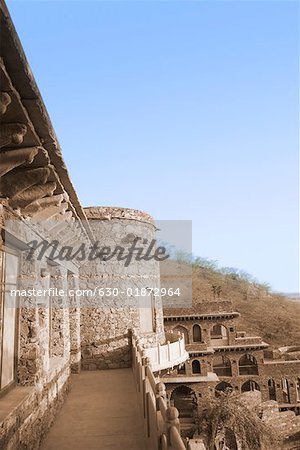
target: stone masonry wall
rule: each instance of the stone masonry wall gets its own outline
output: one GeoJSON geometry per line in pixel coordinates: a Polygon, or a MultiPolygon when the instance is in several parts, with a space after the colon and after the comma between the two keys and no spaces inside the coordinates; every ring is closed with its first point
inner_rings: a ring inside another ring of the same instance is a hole
{"type": "MultiPolygon", "coordinates": [[[[57,412],[65,399],[68,389],[71,370],[70,363],[70,347],[75,349],[78,341],[80,322],[74,319],[71,327],[69,302],[65,296],[50,298],[46,296],[37,297],[26,295],[19,298],[20,303],[17,313],[19,324],[17,331],[18,350],[16,356],[16,386],[4,394],[1,400],[0,423],[0,448],[7,450],[33,450],[38,449],[42,437],[51,425],[57,412]]],[[[22,290],[39,289],[46,289],[50,286],[67,288],[67,274],[78,273],[77,267],[71,264],[67,267],[62,265],[49,265],[49,261],[46,256],[40,260],[34,259],[26,260],[27,251],[20,251],[20,261],[18,289],[22,290]]],[[[14,230],[20,241],[29,242],[34,236],[26,226],[20,227],[17,221],[14,230]]]]}
{"type": "MultiPolygon", "coordinates": [[[[82,365],[84,369],[98,369],[124,367],[131,367],[130,330],[134,328],[136,332],[142,335],[145,342],[151,343],[164,342],[163,315],[160,296],[154,298],[150,296],[143,297],[139,296],[141,288],[154,288],[160,286],[160,278],[158,262],[154,260],[148,261],[135,261],[135,253],[130,263],[126,268],[124,260],[118,261],[115,257],[108,261],[101,261],[97,258],[83,266],[80,271],[80,289],[103,289],[93,298],[85,298],[81,304],[81,341],[82,365]],[[114,290],[116,295],[109,295],[108,290],[114,290]],[[152,311],[147,307],[152,306],[152,311]]],[[[140,238],[138,245],[148,248],[141,240],[147,239],[149,244],[155,237],[155,228],[148,215],[134,210],[127,210],[116,208],[87,208],[86,213],[99,248],[106,247],[114,249],[118,246],[125,247],[126,253],[135,238],[140,238]]]]}
{"type": "MultiPolygon", "coordinates": [[[[26,393],[20,403],[13,409],[10,412],[0,424],[0,448],[10,450],[38,450],[42,438],[51,426],[57,413],[62,405],[68,392],[70,371],[68,362],[61,367],[60,364],[49,372],[48,380],[38,387],[24,388],[15,388],[18,389],[23,389],[26,393]]],[[[11,391],[7,395],[11,398],[16,392],[11,391]]]]}

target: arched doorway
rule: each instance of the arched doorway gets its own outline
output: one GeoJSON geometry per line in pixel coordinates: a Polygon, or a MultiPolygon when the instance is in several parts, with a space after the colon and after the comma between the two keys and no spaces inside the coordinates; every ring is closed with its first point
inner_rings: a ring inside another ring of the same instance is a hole
{"type": "Polygon", "coordinates": [[[232,392],[233,390],[233,388],[231,384],[227,382],[223,381],[216,385],[215,390],[215,395],[218,396],[220,392],[232,392]]]}
{"type": "Polygon", "coordinates": [[[195,374],[200,374],[201,372],[201,366],[199,360],[193,360],[192,363],[192,373],[195,374]]]}
{"type": "Polygon", "coordinates": [[[174,389],[171,395],[171,403],[178,409],[179,413],[179,418],[181,422],[181,432],[182,436],[192,438],[196,429],[197,407],[197,397],[195,393],[192,389],[185,385],[180,385],[174,389]]]}
{"type": "Polygon", "coordinates": [[[240,358],[239,363],[239,375],[258,375],[258,370],[257,361],[255,357],[253,355],[249,354],[245,354],[240,358]]]}
{"type": "Polygon", "coordinates": [[[273,379],[269,379],[268,381],[268,385],[269,399],[272,400],[276,401],[276,388],[275,381],[273,379]]]}
{"type": "Polygon", "coordinates": [[[214,357],[213,362],[213,371],[219,376],[232,376],[231,362],[230,362],[229,358],[223,355],[219,355],[214,357]]]}
{"type": "Polygon", "coordinates": [[[241,391],[243,392],[256,391],[260,391],[260,386],[256,382],[252,380],[247,380],[241,387],[241,391]]]}
{"type": "Polygon", "coordinates": [[[200,342],[202,341],[202,337],[201,328],[198,324],[195,324],[193,327],[193,342],[200,342]]]}
{"type": "Polygon", "coordinates": [[[223,346],[228,344],[228,331],[226,327],[224,325],[220,324],[215,324],[212,328],[210,332],[211,345],[216,346],[223,346]]]}
{"type": "Polygon", "coordinates": [[[185,340],[185,344],[189,344],[189,334],[187,328],[183,327],[185,326],[177,325],[179,326],[176,326],[173,330],[174,333],[179,332],[184,335],[185,340]]]}

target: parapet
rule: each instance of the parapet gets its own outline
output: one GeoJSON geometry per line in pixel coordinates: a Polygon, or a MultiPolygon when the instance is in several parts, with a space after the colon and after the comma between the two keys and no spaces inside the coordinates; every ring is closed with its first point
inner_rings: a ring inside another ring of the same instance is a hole
{"type": "Polygon", "coordinates": [[[84,210],[88,220],[108,220],[119,219],[132,220],[146,222],[150,223],[154,226],[154,219],[147,213],[139,210],[128,208],[117,207],[101,206],[96,206],[94,207],[88,207],[84,208],[84,210]]]}

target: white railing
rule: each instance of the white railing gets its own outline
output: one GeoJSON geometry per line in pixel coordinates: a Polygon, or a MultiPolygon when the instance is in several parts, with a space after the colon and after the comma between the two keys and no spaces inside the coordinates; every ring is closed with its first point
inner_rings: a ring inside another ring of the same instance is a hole
{"type": "Polygon", "coordinates": [[[186,361],[189,357],[189,355],[185,348],[185,342],[184,335],[180,333],[171,333],[166,334],[167,343],[162,345],[158,344],[154,347],[148,348],[143,348],[143,355],[149,358],[151,362],[151,368],[153,372],[159,371],[174,367],[181,364],[186,361]]]}
{"type": "Polygon", "coordinates": [[[145,432],[147,441],[147,446],[148,450],[187,450],[180,435],[179,411],[174,407],[172,407],[167,403],[166,389],[164,383],[158,382],[155,378],[151,369],[150,359],[144,355],[140,346],[139,347],[137,338],[133,333],[132,338],[132,346],[133,358],[132,367],[138,394],[140,406],[143,412],[145,432]]]}

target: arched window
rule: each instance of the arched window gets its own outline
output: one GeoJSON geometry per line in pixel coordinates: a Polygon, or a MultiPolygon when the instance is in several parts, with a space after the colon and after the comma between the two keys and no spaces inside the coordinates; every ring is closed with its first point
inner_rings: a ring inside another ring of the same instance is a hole
{"type": "Polygon", "coordinates": [[[224,381],[221,381],[215,388],[215,393],[217,397],[219,393],[220,392],[232,392],[233,390],[233,389],[232,385],[224,381]]]}
{"type": "Polygon", "coordinates": [[[196,325],[193,326],[193,342],[200,342],[202,341],[201,328],[200,326],[196,324],[196,325]]]}
{"type": "Polygon", "coordinates": [[[242,385],[241,390],[243,392],[255,391],[260,391],[260,387],[259,386],[256,382],[252,380],[248,380],[242,385]]]}
{"type": "Polygon", "coordinates": [[[275,381],[273,379],[269,379],[268,382],[269,399],[272,400],[276,401],[276,388],[275,381]]]}
{"type": "Polygon", "coordinates": [[[285,377],[281,382],[282,386],[283,398],[283,402],[286,403],[290,403],[290,396],[289,383],[287,379],[285,377]]]}
{"type": "Polygon", "coordinates": [[[240,358],[239,363],[239,375],[258,375],[258,370],[257,361],[255,357],[250,354],[245,354],[240,358]]]}
{"type": "Polygon", "coordinates": [[[200,374],[201,373],[201,369],[200,362],[197,360],[193,360],[192,365],[192,373],[196,374],[200,374]]]}
{"type": "Polygon", "coordinates": [[[228,357],[221,355],[219,355],[214,357],[213,362],[213,371],[219,376],[232,376],[231,363],[228,357]]]}
{"type": "Polygon", "coordinates": [[[212,345],[221,345],[221,346],[228,343],[228,331],[226,327],[224,325],[220,324],[215,324],[211,330],[210,333],[210,337],[212,341],[212,345]]]}
{"type": "Polygon", "coordinates": [[[176,326],[173,330],[174,333],[179,332],[184,335],[185,340],[185,344],[189,344],[189,336],[187,328],[183,327],[185,326],[177,325],[179,326],[176,326]]]}

